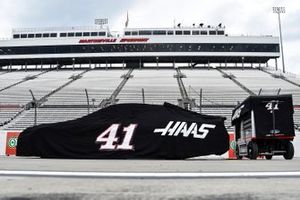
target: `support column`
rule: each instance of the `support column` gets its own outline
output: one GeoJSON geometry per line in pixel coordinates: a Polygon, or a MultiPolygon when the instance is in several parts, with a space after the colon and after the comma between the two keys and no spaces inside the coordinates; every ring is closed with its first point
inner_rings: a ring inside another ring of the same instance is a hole
{"type": "Polygon", "coordinates": [[[244,57],[242,57],[242,68],[244,71],[244,57]]]}
{"type": "Polygon", "coordinates": [[[73,58],[72,61],[73,62],[72,65],[73,65],[72,67],[73,71],[75,68],[75,58],[73,58]]]}
{"type": "Polygon", "coordinates": [[[141,70],[142,66],[142,63],[140,58],[139,63],[139,67],[141,70]]]}

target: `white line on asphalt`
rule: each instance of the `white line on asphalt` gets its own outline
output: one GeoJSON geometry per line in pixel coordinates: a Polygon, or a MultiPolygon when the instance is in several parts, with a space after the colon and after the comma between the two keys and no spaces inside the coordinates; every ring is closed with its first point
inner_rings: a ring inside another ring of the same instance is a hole
{"type": "Polygon", "coordinates": [[[24,171],[0,170],[0,176],[26,176],[39,177],[44,176],[51,177],[58,177],[81,178],[264,178],[273,177],[300,178],[300,171],[286,172],[220,172],[214,173],[216,172],[200,173],[177,173],[169,172],[171,173],[159,172],[155,173],[151,172],[136,172],[138,173],[130,172],[79,172],[57,171],[24,171]]]}

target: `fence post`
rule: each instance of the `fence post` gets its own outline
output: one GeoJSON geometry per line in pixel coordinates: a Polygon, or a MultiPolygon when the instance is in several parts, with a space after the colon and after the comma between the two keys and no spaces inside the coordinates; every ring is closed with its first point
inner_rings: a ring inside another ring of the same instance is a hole
{"type": "Polygon", "coordinates": [[[199,104],[199,112],[202,113],[202,87],[200,90],[200,94],[199,97],[200,95],[199,104]]]}
{"type": "Polygon", "coordinates": [[[277,95],[279,95],[281,91],[281,88],[279,88],[277,92],[277,95]]]}
{"type": "Polygon", "coordinates": [[[87,100],[87,107],[88,105],[87,109],[89,115],[90,112],[90,108],[89,101],[89,97],[87,89],[85,89],[85,92],[87,100]]]}
{"type": "Polygon", "coordinates": [[[38,125],[37,124],[37,101],[31,89],[29,90],[31,94],[33,100],[32,100],[34,108],[34,126],[38,125]]]}
{"type": "Polygon", "coordinates": [[[145,97],[144,92],[144,88],[142,88],[142,101],[144,105],[145,103],[145,97]]]}

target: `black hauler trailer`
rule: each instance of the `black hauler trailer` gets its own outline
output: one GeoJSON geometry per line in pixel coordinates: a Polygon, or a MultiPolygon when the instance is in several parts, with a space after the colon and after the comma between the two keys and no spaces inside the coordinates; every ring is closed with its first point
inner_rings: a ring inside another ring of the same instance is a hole
{"type": "Polygon", "coordinates": [[[236,154],[237,159],[242,159],[243,157],[247,157],[251,159],[255,159],[259,156],[265,156],[266,159],[272,159],[273,156],[282,154],[285,159],[292,159],[294,155],[294,148],[292,142],[295,136],[293,117],[294,110],[293,109],[292,95],[277,95],[275,96],[250,96],[233,110],[232,115],[232,124],[235,128],[236,154]]]}

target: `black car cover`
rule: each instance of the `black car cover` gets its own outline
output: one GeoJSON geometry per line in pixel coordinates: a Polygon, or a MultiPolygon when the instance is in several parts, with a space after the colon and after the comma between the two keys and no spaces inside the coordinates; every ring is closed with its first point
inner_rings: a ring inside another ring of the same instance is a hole
{"type": "Polygon", "coordinates": [[[111,106],[100,110],[84,117],[74,120],[64,122],[49,124],[44,124],[28,128],[21,133],[18,139],[17,152],[17,156],[37,156],[45,158],[65,158],[112,159],[116,158],[120,159],[137,158],[166,159],[181,159],[212,154],[220,155],[226,152],[229,147],[229,137],[224,125],[225,117],[202,115],[194,112],[188,111],[173,105],[166,103],[163,106],[159,105],[135,104],[120,104],[111,106]]]}

